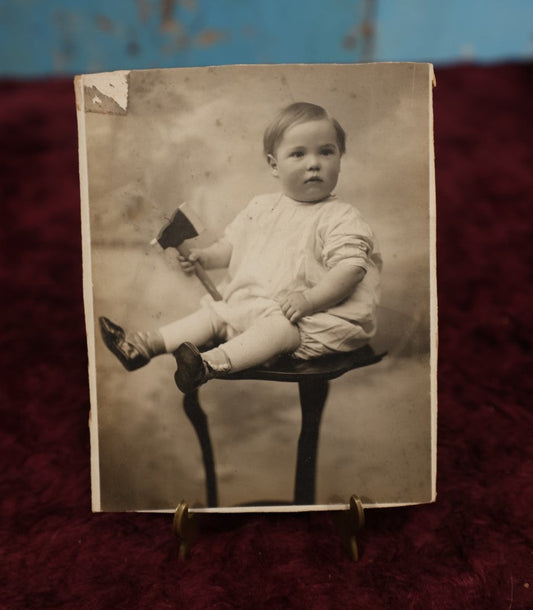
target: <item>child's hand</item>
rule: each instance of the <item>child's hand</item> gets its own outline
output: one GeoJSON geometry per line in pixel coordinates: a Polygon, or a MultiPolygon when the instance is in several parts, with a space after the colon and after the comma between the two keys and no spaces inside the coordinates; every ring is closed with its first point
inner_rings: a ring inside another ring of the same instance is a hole
{"type": "Polygon", "coordinates": [[[305,296],[303,292],[292,292],[285,296],[280,303],[282,311],[287,319],[293,324],[302,318],[313,313],[313,307],[310,301],[305,296]]]}
{"type": "Polygon", "coordinates": [[[181,267],[182,271],[188,275],[192,275],[195,271],[194,267],[194,263],[198,261],[201,262],[201,249],[191,249],[188,257],[184,257],[181,253],[178,253],[178,260],[181,267]]]}

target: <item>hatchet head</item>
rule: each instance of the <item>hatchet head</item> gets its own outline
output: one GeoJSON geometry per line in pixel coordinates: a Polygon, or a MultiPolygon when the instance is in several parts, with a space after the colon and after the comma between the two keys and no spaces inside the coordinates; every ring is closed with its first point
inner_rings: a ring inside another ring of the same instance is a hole
{"type": "Polygon", "coordinates": [[[163,249],[171,247],[178,248],[186,240],[196,237],[204,228],[199,219],[192,212],[187,204],[185,203],[178,207],[167,224],[161,230],[157,238],[151,241],[152,244],[158,242],[163,249]]]}

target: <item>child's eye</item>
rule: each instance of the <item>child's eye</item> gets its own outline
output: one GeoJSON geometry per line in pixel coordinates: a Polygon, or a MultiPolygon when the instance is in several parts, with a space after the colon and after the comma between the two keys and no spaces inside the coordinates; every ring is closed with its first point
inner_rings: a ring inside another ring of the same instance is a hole
{"type": "Polygon", "coordinates": [[[289,155],[292,157],[297,158],[301,158],[303,156],[303,152],[301,151],[294,151],[289,155]]]}
{"type": "Polygon", "coordinates": [[[331,148],[326,149],[322,150],[322,154],[325,156],[327,156],[335,154],[335,150],[331,148]]]}

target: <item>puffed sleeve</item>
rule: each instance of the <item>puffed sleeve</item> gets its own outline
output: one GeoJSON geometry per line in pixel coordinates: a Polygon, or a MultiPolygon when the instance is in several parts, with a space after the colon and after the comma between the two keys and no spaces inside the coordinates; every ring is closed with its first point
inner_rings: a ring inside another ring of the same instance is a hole
{"type": "Polygon", "coordinates": [[[322,225],[319,230],[322,243],[322,263],[326,268],[330,269],[340,263],[358,266],[366,270],[369,266],[369,262],[374,253],[375,241],[373,231],[355,208],[348,204],[340,204],[332,209],[324,217],[322,225]]]}

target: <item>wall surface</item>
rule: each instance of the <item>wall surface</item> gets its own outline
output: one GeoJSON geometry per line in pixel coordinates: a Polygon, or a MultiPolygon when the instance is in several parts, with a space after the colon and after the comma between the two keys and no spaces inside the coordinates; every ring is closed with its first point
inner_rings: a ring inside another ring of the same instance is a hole
{"type": "Polygon", "coordinates": [[[436,0],[403,0],[399,2],[384,0],[377,3],[375,61],[397,60],[402,61],[430,61],[437,64],[456,62],[496,62],[510,59],[525,60],[533,58],[533,3],[529,0],[470,0],[466,2],[459,0],[440,2],[436,0]]]}
{"type": "Polygon", "coordinates": [[[436,0],[406,0],[399,2],[368,0],[344,0],[293,2],[278,0],[130,0],[82,2],[78,0],[1,0],[0,5],[0,76],[30,77],[132,69],[248,63],[312,63],[410,60],[435,62],[525,60],[533,55],[533,4],[528,0],[476,0],[466,3],[457,0],[441,3],[436,0]]]}
{"type": "Polygon", "coordinates": [[[120,69],[188,66],[233,63],[355,62],[371,58],[372,29],[363,27],[363,23],[373,21],[373,3],[362,0],[332,0],[326,12],[323,2],[289,3],[279,0],[258,0],[251,2],[240,0],[148,0],[107,2],[100,0],[87,3],[64,0],[7,0],[0,5],[0,21],[3,34],[0,38],[0,69],[2,73],[25,75],[94,72],[120,69]]]}

